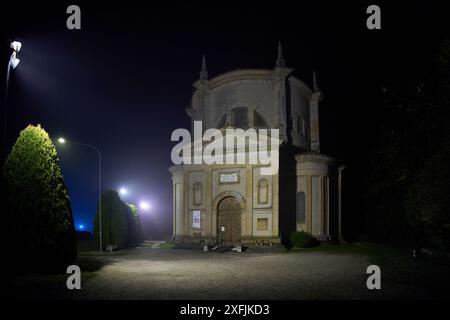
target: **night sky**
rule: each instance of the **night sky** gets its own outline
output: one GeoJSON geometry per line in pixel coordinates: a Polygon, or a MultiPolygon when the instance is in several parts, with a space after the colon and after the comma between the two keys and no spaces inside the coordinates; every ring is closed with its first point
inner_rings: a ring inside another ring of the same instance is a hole
{"type": "MultiPolygon", "coordinates": [[[[326,96],[320,107],[321,151],[346,163],[344,186],[344,232],[362,223],[358,214],[365,207],[357,181],[364,181],[366,174],[368,138],[379,119],[377,110],[380,106],[382,85],[388,81],[406,79],[426,71],[439,44],[446,36],[444,9],[436,4],[410,1],[395,5],[379,3],[382,11],[382,30],[371,31],[366,28],[366,8],[374,1],[360,2],[337,1],[245,2],[174,3],[153,7],[140,2],[104,3],[92,4],[80,2],[61,3],[46,6],[44,0],[37,4],[2,4],[1,17],[2,46],[1,50],[2,78],[10,53],[7,40],[17,39],[24,44],[18,56],[21,60],[19,67],[11,73],[8,109],[8,151],[21,131],[28,124],[41,124],[54,140],[63,135],[68,139],[96,145],[103,153],[103,190],[127,187],[129,194],[124,200],[135,203],[145,199],[152,204],[152,210],[143,216],[146,237],[156,239],[171,235],[172,226],[172,183],[168,169],[171,165],[170,152],[174,144],[170,140],[171,132],[177,128],[189,128],[189,120],[184,110],[190,103],[193,82],[198,79],[202,53],[206,54],[209,77],[238,68],[272,68],[275,64],[278,40],[282,42],[287,65],[296,69],[293,74],[311,86],[313,69],[317,70],[319,85],[326,96]],[[70,3],[81,6],[82,29],[73,31],[66,28],[66,8],[70,3]]],[[[61,165],[70,196],[76,225],[82,224],[91,230],[97,201],[97,156],[91,149],[67,144],[57,147],[61,165]]]]}

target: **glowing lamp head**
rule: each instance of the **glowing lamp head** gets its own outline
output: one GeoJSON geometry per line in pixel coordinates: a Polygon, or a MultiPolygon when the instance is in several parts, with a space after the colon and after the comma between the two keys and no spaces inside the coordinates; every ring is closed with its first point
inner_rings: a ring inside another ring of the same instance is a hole
{"type": "Polygon", "coordinates": [[[58,141],[60,144],[64,144],[66,142],[64,138],[60,137],[59,139],[58,137],[58,141]]]}
{"type": "Polygon", "coordinates": [[[151,208],[150,207],[149,203],[145,201],[141,201],[140,204],[140,208],[145,211],[147,211],[151,208]]]}
{"type": "Polygon", "coordinates": [[[79,230],[84,230],[84,228],[85,228],[83,224],[81,224],[78,226],[79,230]]]}
{"type": "Polygon", "coordinates": [[[122,187],[122,188],[119,189],[119,193],[122,195],[127,195],[128,193],[127,189],[122,187]]]}
{"type": "Polygon", "coordinates": [[[12,41],[10,45],[10,46],[15,52],[19,52],[20,50],[22,45],[21,42],[17,41],[12,41]]]}
{"type": "Polygon", "coordinates": [[[13,53],[10,59],[10,64],[13,69],[15,69],[18,65],[20,61],[20,59],[16,58],[16,54],[15,53],[17,52],[13,52],[13,53]]]}

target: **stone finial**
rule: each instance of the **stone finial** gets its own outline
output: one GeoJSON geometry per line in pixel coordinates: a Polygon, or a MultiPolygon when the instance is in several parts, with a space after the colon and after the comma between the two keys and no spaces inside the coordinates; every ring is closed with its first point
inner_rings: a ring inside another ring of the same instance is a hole
{"type": "Polygon", "coordinates": [[[319,89],[317,78],[315,69],[313,69],[313,88],[315,92],[316,92],[320,91],[320,87],[319,89]]]}
{"type": "Polygon", "coordinates": [[[208,73],[206,67],[206,59],[205,54],[203,54],[201,67],[200,76],[200,80],[207,80],[208,78],[208,73]]]}
{"type": "Polygon", "coordinates": [[[285,67],[285,60],[283,56],[282,47],[280,40],[278,43],[278,53],[276,62],[276,66],[279,67],[285,67]]]}

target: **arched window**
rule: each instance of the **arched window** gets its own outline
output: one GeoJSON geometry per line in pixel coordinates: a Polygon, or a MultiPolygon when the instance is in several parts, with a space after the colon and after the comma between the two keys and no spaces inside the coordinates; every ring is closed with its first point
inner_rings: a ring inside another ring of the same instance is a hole
{"type": "Polygon", "coordinates": [[[298,192],[297,194],[297,198],[296,219],[298,224],[302,224],[305,223],[305,193],[303,192],[298,192]]]}
{"type": "Polygon", "coordinates": [[[261,179],[258,183],[258,203],[263,204],[268,203],[269,195],[269,185],[267,180],[265,179],[261,179]]]}
{"type": "Polygon", "coordinates": [[[237,107],[232,110],[232,122],[234,127],[237,128],[248,129],[249,125],[248,124],[248,117],[247,108],[245,107],[237,107]]]}
{"type": "Polygon", "coordinates": [[[269,128],[269,127],[266,121],[262,115],[259,112],[255,111],[254,112],[254,126],[256,129],[265,128],[269,128]]]}
{"type": "Polygon", "coordinates": [[[196,205],[201,205],[202,203],[202,184],[199,182],[195,182],[193,186],[193,204],[196,205]]]}

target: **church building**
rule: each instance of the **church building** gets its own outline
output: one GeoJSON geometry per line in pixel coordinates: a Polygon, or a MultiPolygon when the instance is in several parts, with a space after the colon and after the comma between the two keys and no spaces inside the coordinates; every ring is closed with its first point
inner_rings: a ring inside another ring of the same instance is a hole
{"type": "MultiPolygon", "coordinates": [[[[274,69],[238,69],[209,78],[207,73],[205,57],[203,57],[199,79],[195,83],[190,107],[186,111],[191,120],[193,132],[194,122],[201,121],[203,131],[214,128],[225,132],[226,128],[255,129],[279,129],[279,170],[271,175],[262,175],[261,163],[229,164],[184,163],[170,167],[173,184],[173,239],[180,242],[214,244],[270,245],[287,241],[292,231],[306,231],[321,241],[340,239],[341,176],[344,166],[320,151],[319,126],[319,102],[324,98],[313,73],[313,89],[292,75],[293,69],[286,67],[280,43],[274,69]]],[[[208,143],[202,142],[202,147],[206,148],[208,143]]]]}

